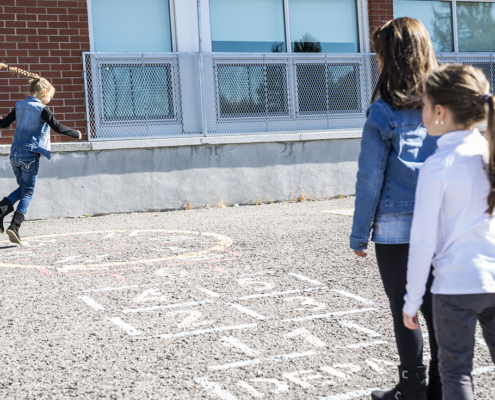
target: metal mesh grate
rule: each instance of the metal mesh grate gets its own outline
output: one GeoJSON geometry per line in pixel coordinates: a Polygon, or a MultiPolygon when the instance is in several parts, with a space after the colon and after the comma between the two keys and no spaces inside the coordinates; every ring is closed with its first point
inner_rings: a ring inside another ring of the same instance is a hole
{"type": "MultiPolygon", "coordinates": [[[[245,53],[208,53],[204,55],[205,108],[207,132],[203,131],[198,53],[84,53],[85,78],[88,126],[91,140],[103,140],[156,137],[214,135],[227,135],[248,133],[310,131],[326,129],[359,129],[363,127],[366,111],[378,78],[378,67],[373,54],[245,53]]],[[[448,63],[470,64],[484,71],[493,87],[495,83],[494,58],[490,53],[438,53],[439,64],[448,63]]]]}

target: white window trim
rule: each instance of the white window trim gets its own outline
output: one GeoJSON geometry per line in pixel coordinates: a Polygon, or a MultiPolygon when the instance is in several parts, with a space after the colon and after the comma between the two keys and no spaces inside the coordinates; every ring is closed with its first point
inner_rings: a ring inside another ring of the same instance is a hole
{"type": "MultiPolygon", "coordinates": [[[[176,26],[175,19],[174,0],[169,0],[169,8],[170,22],[171,34],[172,48],[172,52],[176,52],[177,47],[176,40],[176,26]]],[[[87,4],[88,20],[88,25],[90,44],[90,51],[95,53],[94,30],[92,12],[92,0],[86,0],[87,4]]]]}

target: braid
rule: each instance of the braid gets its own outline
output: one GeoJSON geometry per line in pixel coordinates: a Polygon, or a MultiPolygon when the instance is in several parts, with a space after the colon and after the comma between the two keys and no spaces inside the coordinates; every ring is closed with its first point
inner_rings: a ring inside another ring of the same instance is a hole
{"type": "Polygon", "coordinates": [[[44,90],[47,90],[54,93],[55,90],[48,80],[45,79],[34,73],[27,71],[21,69],[16,67],[10,67],[4,63],[0,63],[0,70],[5,69],[8,71],[16,73],[20,75],[23,75],[30,78],[30,95],[38,97],[44,90]]]}
{"type": "Polygon", "coordinates": [[[26,71],[16,67],[7,67],[9,72],[13,72],[19,74],[19,75],[23,75],[29,78],[32,78],[36,80],[41,78],[39,75],[26,71]]]}

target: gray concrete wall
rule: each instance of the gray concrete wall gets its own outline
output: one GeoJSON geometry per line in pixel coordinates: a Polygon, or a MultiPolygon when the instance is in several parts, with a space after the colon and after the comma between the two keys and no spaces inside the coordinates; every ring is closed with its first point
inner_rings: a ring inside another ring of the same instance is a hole
{"type": "MultiPolygon", "coordinates": [[[[77,151],[54,152],[51,162],[42,157],[35,194],[27,215],[27,219],[32,219],[140,211],[146,211],[181,208],[189,201],[191,207],[217,206],[222,200],[227,205],[253,203],[260,198],[264,202],[288,200],[302,191],[313,196],[332,197],[354,193],[355,180],[360,143],[358,138],[342,139],[285,141],[279,142],[183,145],[171,147],[135,148],[108,150],[96,150],[89,144],[81,143],[77,151]]],[[[0,197],[6,196],[17,187],[11,168],[5,145],[0,160],[0,197]]]]}

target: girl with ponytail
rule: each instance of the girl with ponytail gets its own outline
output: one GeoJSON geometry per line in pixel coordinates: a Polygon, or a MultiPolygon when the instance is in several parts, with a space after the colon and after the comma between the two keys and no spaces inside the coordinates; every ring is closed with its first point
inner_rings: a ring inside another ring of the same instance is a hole
{"type": "Polygon", "coordinates": [[[473,362],[476,322],[479,321],[493,361],[495,362],[495,220],[493,216],[495,205],[495,98],[490,93],[490,85],[481,70],[466,65],[445,65],[436,70],[427,78],[423,100],[423,121],[430,135],[439,137],[438,142],[439,150],[427,159],[419,174],[411,233],[405,302],[403,309],[404,326],[412,330],[418,329],[417,314],[422,304],[432,263],[434,267],[432,288],[434,325],[439,349],[438,354],[444,399],[455,400],[473,399],[471,371],[473,362]],[[474,125],[485,120],[488,116],[487,142],[474,125]]]}
{"type": "Polygon", "coordinates": [[[0,70],[6,70],[30,78],[30,89],[29,94],[25,100],[16,102],[14,110],[5,118],[0,117],[0,128],[6,128],[16,121],[16,128],[11,148],[10,161],[19,187],[7,197],[0,201],[0,233],[4,233],[3,218],[14,211],[14,204],[19,201],[7,233],[11,242],[16,243],[21,243],[19,230],[32,198],[39,168],[40,156],[42,155],[49,159],[51,158],[50,143],[50,128],[57,133],[81,139],[82,135],[79,131],[68,128],[58,122],[46,105],[50,102],[56,91],[49,81],[36,74],[0,63],[0,70]]]}

